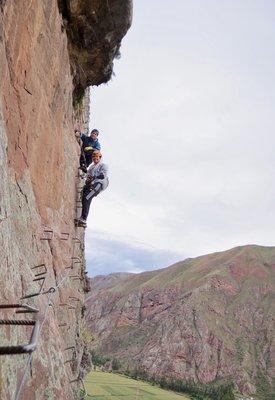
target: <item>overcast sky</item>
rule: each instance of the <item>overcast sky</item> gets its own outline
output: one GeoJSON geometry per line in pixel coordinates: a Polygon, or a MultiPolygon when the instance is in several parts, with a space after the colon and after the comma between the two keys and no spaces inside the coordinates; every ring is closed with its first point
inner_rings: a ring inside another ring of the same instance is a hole
{"type": "Polygon", "coordinates": [[[115,62],[115,75],[109,84],[92,89],[91,106],[91,126],[99,129],[104,160],[110,167],[110,187],[93,201],[86,234],[87,263],[90,275],[104,274],[117,271],[135,272],[163,267],[185,258],[223,250],[239,245],[248,244],[274,245],[275,153],[275,77],[275,1],[232,0],[228,1],[212,0],[137,0],[134,4],[133,25],[122,42],[121,59],[115,62]]]}

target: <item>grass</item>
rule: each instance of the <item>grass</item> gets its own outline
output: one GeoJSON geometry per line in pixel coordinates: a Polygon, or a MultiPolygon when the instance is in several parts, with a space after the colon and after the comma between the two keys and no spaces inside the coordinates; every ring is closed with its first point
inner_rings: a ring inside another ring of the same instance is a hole
{"type": "Polygon", "coordinates": [[[85,383],[86,390],[89,395],[85,398],[88,400],[190,400],[189,396],[177,394],[173,392],[161,389],[157,386],[153,386],[145,382],[136,380],[116,374],[97,371],[93,371],[86,376],[85,383]]]}

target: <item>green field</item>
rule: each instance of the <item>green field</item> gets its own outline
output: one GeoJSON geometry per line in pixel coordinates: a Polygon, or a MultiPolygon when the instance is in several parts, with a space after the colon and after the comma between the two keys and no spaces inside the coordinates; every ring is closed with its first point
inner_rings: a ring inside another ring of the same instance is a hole
{"type": "Polygon", "coordinates": [[[91,399],[96,400],[166,400],[187,400],[191,398],[185,395],[180,395],[173,392],[164,390],[141,381],[136,380],[116,374],[96,371],[94,371],[86,376],[85,383],[86,390],[88,394],[86,398],[87,400],[91,399]]]}

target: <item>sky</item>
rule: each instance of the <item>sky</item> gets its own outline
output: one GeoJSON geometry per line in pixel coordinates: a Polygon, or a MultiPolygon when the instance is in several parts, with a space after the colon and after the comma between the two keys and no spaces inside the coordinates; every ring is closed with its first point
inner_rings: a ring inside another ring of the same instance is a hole
{"type": "Polygon", "coordinates": [[[110,171],[110,186],[93,201],[86,232],[86,249],[87,265],[90,276],[120,271],[137,272],[165,267],[177,261],[246,244],[274,245],[275,150],[275,45],[275,1],[233,0],[229,1],[211,0],[169,0],[135,0],[134,5],[133,23],[122,43],[120,59],[115,61],[113,78],[108,84],[91,89],[91,128],[99,128],[104,162],[108,164],[110,171]]]}

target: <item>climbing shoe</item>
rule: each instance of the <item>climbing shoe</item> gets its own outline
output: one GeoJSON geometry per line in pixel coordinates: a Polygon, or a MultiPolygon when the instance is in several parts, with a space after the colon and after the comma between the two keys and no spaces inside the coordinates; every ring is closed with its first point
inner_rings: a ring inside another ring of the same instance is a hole
{"type": "Polygon", "coordinates": [[[87,173],[87,167],[83,165],[78,168],[84,173],[87,173]]]}

